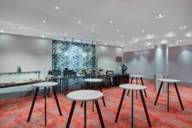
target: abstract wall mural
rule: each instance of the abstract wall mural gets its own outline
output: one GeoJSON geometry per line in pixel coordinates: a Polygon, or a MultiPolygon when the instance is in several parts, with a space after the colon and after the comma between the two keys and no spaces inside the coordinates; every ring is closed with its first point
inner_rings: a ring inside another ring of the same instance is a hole
{"type": "Polygon", "coordinates": [[[53,40],[52,45],[52,69],[54,70],[58,70],[62,71],[66,68],[68,68],[70,70],[79,71],[83,69],[94,69],[95,67],[95,60],[96,62],[95,51],[96,53],[95,45],[91,44],[86,44],[74,42],[62,41],[53,40]]]}

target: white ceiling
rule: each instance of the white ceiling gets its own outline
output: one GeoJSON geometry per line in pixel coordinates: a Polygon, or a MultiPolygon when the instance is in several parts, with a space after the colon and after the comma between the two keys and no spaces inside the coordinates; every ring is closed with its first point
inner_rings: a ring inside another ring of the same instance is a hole
{"type": "Polygon", "coordinates": [[[46,37],[56,39],[63,39],[63,37],[67,32],[67,37],[72,37],[82,39],[101,41],[106,44],[106,41],[110,45],[123,46],[127,50],[135,50],[149,48],[156,44],[165,43],[169,43],[170,45],[174,45],[180,40],[179,44],[192,44],[192,37],[185,37],[186,33],[192,34],[192,0],[0,0],[0,30],[4,30],[5,33],[17,34],[35,36],[40,36],[44,35],[46,37]],[[156,19],[155,16],[160,13],[166,16],[160,19],[156,19]],[[154,35],[153,39],[148,39],[146,38],[148,34],[154,35]],[[186,29],[179,28],[183,26],[187,26],[186,29]],[[60,7],[57,11],[56,6],[60,7]],[[46,23],[42,22],[46,19],[46,23]],[[119,32],[116,32],[118,28],[119,32]]]}

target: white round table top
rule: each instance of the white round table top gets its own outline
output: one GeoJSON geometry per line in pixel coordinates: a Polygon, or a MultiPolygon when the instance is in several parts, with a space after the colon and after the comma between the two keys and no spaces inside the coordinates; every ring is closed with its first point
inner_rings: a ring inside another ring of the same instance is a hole
{"type": "Polygon", "coordinates": [[[166,82],[176,83],[180,82],[180,80],[174,79],[169,79],[161,78],[163,79],[159,79],[159,81],[166,82]]]}
{"type": "Polygon", "coordinates": [[[93,90],[77,90],[79,91],[74,91],[67,94],[67,97],[72,100],[77,101],[89,101],[98,99],[102,97],[103,95],[104,94],[99,91],[93,90]]]}
{"type": "Polygon", "coordinates": [[[102,79],[94,78],[88,78],[83,80],[86,82],[91,82],[93,83],[96,82],[94,83],[98,82],[102,82],[103,80],[102,79]]]}
{"type": "Polygon", "coordinates": [[[147,88],[145,86],[137,84],[123,84],[119,85],[119,87],[127,90],[145,90],[147,88]]]}
{"type": "Polygon", "coordinates": [[[49,87],[58,85],[58,83],[56,82],[42,82],[38,83],[32,85],[34,86],[37,87],[49,87]]]}
{"type": "Polygon", "coordinates": [[[142,75],[130,75],[130,77],[141,78],[145,77],[142,75]]]}

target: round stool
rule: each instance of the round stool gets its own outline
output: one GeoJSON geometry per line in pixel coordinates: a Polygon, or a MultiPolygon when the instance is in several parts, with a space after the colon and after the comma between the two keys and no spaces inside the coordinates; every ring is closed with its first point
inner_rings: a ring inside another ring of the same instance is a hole
{"type": "MultiPolygon", "coordinates": [[[[85,82],[88,84],[98,83],[102,83],[104,81],[102,79],[94,78],[86,78],[88,79],[84,79],[84,83],[85,82]]],[[[105,100],[103,95],[102,97],[103,105],[106,106],[105,100]]],[[[102,93],[102,89],[100,85],[99,84],[99,89],[102,93]]],[[[94,104],[93,106],[93,112],[94,110],[94,104]]],[[[81,107],[83,104],[84,103],[81,103],[81,107]]],[[[94,103],[94,102],[93,101],[93,103],[94,103]]]]}
{"type": "Polygon", "coordinates": [[[59,103],[56,93],[55,88],[56,84],[57,85],[59,84],[55,82],[43,82],[35,84],[32,85],[36,88],[35,93],[35,95],[34,95],[31,107],[28,117],[27,121],[29,122],[31,117],[32,113],[36,100],[39,89],[40,88],[44,88],[44,92],[45,106],[45,127],[47,124],[47,105],[46,101],[47,95],[47,91],[49,87],[52,87],[53,92],[56,102],[59,112],[60,115],[62,115],[62,114],[59,103]]]}
{"type": "Polygon", "coordinates": [[[154,105],[156,105],[161,91],[161,89],[163,85],[163,83],[167,83],[167,110],[169,113],[169,87],[170,83],[173,83],[176,90],[177,95],[180,103],[181,109],[184,110],[183,104],[181,99],[177,85],[178,82],[179,84],[180,80],[172,79],[160,79],[158,80],[162,82],[161,83],[158,91],[154,105]]]}
{"type": "MultiPolygon", "coordinates": [[[[131,80],[130,83],[131,84],[133,84],[133,80],[135,79],[137,85],[138,84],[138,80],[140,80],[140,82],[144,87],[144,83],[143,80],[144,76],[142,75],[130,75],[131,80]]],[[[146,98],[147,96],[147,94],[145,90],[144,91],[146,98]]],[[[127,95],[129,95],[129,92],[131,91],[128,91],[127,95]]],[[[136,98],[137,96],[137,91],[136,93],[136,98]]]]}
{"type": "Polygon", "coordinates": [[[72,118],[76,103],[76,101],[80,101],[84,103],[84,128],[86,128],[86,119],[87,107],[86,102],[89,101],[94,101],[96,105],[97,110],[99,117],[102,128],[106,128],[105,127],[102,116],[99,106],[98,99],[102,97],[103,95],[104,94],[100,92],[95,90],[80,90],[78,91],[74,91],[67,94],[67,97],[73,101],[72,104],[70,112],[67,123],[66,128],[69,128],[70,124],[72,118]]]}
{"type": "Polygon", "coordinates": [[[117,113],[115,120],[116,123],[118,120],[119,115],[123,101],[126,90],[128,90],[132,91],[132,96],[131,109],[132,107],[131,112],[131,121],[132,119],[131,124],[132,128],[134,127],[134,111],[133,113],[134,109],[134,91],[139,91],[140,93],[141,98],[145,113],[148,123],[149,127],[151,127],[152,126],[150,120],[149,116],[145,102],[145,100],[143,94],[143,90],[147,89],[146,88],[145,86],[136,84],[124,84],[120,85],[120,89],[121,87],[123,90],[123,92],[120,102],[117,113]]]}

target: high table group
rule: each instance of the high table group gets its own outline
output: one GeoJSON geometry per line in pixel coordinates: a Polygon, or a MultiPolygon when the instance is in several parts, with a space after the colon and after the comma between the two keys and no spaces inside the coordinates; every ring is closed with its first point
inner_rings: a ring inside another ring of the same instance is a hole
{"type": "MultiPolygon", "coordinates": [[[[102,115],[102,111],[99,106],[98,99],[102,98],[104,106],[106,106],[103,93],[100,84],[99,86],[99,90],[96,90],[91,88],[87,88],[87,87],[81,90],[69,92],[66,97],[72,100],[72,104],[68,119],[67,121],[66,128],[69,128],[74,111],[76,103],[76,102],[80,101],[84,109],[84,128],[86,128],[87,112],[87,102],[91,101],[92,103],[93,101],[93,108],[95,104],[99,118],[101,125],[102,128],[105,128],[105,126],[102,115]]],[[[146,87],[143,82],[143,76],[139,75],[131,75],[131,83],[123,84],[119,85],[119,87],[123,89],[123,91],[117,111],[116,117],[115,118],[115,122],[117,122],[119,116],[123,101],[126,91],[128,91],[128,95],[131,91],[131,127],[133,128],[134,126],[134,92],[135,92],[139,91],[144,110],[148,124],[149,127],[153,127],[152,126],[150,118],[145,101],[144,93],[147,98],[146,87]],[[136,84],[132,84],[134,77],[136,80],[136,84]],[[142,84],[138,84],[138,79],[140,79],[141,83],[142,84]]],[[[48,88],[52,88],[55,99],[58,109],[60,116],[62,116],[62,114],[59,102],[56,94],[55,87],[58,83],[54,82],[43,82],[32,85],[36,88],[36,89],[35,93],[29,113],[27,120],[27,121],[31,121],[30,120],[36,100],[40,88],[44,89],[45,109],[45,127],[47,124],[47,111],[46,104],[47,92],[48,88]]],[[[157,102],[160,94],[163,83],[167,83],[167,111],[169,111],[169,89],[170,83],[173,83],[174,87],[175,87],[176,91],[182,110],[184,110],[184,109],[180,94],[176,83],[180,82],[179,80],[171,79],[159,79],[161,82],[155,101],[154,106],[157,102]]],[[[89,85],[93,85],[93,83],[97,83],[101,84],[102,83],[102,79],[94,78],[89,78],[84,80],[85,82],[91,84],[89,85]]]]}

